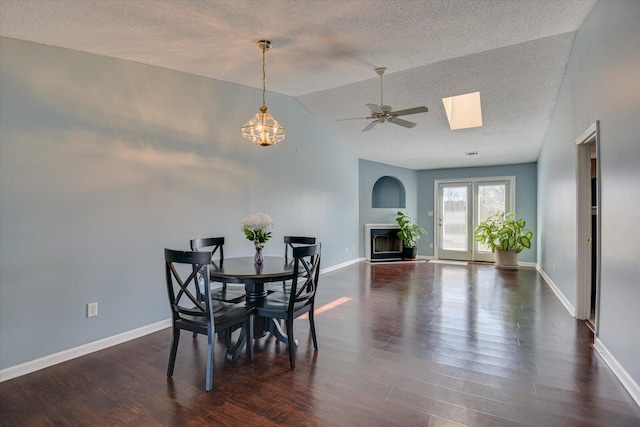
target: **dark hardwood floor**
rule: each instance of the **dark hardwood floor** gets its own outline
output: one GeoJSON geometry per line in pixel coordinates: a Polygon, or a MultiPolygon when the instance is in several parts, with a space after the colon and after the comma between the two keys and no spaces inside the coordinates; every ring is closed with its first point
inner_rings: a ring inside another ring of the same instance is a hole
{"type": "MultiPolygon", "coordinates": [[[[316,316],[319,350],[315,354],[305,318],[294,322],[299,344],[295,371],[290,370],[286,348],[268,337],[257,341],[254,362],[242,357],[234,363],[225,362],[223,343],[218,341],[212,392],[204,391],[206,342],[203,336],[193,341],[187,333],[182,335],[173,379],[165,378],[171,338],[169,329],[0,384],[0,426],[187,426],[191,425],[296,426],[640,426],[640,409],[592,347],[593,335],[584,322],[573,320],[535,270],[501,271],[487,265],[462,266],[420,262],[374,265],[360,263],[321,276],[316,309],[338,300],[334,308],[323,307],[316,316]]],[[[160,282],[157,292],[165,292],[160,282]]]]}

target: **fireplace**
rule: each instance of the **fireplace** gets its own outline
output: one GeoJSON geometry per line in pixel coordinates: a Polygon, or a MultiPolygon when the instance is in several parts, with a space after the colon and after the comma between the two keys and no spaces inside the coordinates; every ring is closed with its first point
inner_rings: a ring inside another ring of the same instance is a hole
{"type": "Polygon", "coordinates": [[[381,261],[402,259],[402,241],[396,236],[400,226],[394,224],[365,224],[365,251],[366,259],[370,261],[381,261]]]}

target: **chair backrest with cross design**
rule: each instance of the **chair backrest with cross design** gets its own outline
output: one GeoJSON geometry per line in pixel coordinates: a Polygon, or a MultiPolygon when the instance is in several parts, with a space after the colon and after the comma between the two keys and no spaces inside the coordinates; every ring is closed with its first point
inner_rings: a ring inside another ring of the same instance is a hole
{"type": "Polygon", "coordinates": [[[252,324],[252,316],[253,308],[244,304],[232,304],[218,301],[211,299],[209,281],[209,268],[211,261],[211,252],[202,252],[180,251],[165,249],[165,271],[167,292],[172,314],[173,339],[167,371],[167,377],[173,376],[178,345],[181,330],[186,330],[198,334],[207,335],[207,342],[206,381],[205,390],[210,391],[212,386],[214,344],[215,346],[214,333],[224,331],[226,336],[230,336],[233,330],[242,327],[239,340],[246,340],[247,350],[247,356],[253,359],[253,340],[245,337],[253,337],[252,324]],[[204,282],[203,291],[199,295],[199,275],[204,282]]]}
{"type": "Polygon", "coordinates": [[[312,245],[296,247],[292,250],[293,260],[293,279],[289,290],[284,292],[274,292],[268,295],[256,307],[256,314],[269,319],[284,319],[285,323],[291,369],[295,369],[295,350],[297,343],[294,338],[293,323],[294,319],[308,312],[308,314],[314,347],[317,351],[318,346],[315,327],[314,312],[314,307],[320,269],[321,253],[321,242],[312,245]]]}

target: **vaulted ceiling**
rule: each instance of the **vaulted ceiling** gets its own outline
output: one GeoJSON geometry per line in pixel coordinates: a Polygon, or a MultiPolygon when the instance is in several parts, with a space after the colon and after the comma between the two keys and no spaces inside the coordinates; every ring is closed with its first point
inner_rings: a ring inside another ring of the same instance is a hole
{"type": "MultiPolygon", "coordinates": [[[[327,0],[178,0],[68,0],[1,0],[0,5],[0,35],[158,66],[257,88],[262,86],[260,51],[255,42],[269,38],[274,46],[267,54],[267,90],[293,96],[360,158],[413,169],[426,169],[519,163],[536,161],[553,110],[577,30],[597,0],[327,0]],[[384,102],[396,110],[425,105],[430,112],[403,117],[418,124],[410,129],[385,122],[366,132],[361,131],[371,120],[336,121],[370,115],[365,103],[380,104],[380,84],[375,67],[388,67],[384,80],[384,102]],[[482,97],[483,127],[451,131],[441,98],[478,91],[482,97]],[[464,154],[477,151],[475,157],[464,154]]],[[[286,128],[288,117],[271,111],[286,128]]]]}

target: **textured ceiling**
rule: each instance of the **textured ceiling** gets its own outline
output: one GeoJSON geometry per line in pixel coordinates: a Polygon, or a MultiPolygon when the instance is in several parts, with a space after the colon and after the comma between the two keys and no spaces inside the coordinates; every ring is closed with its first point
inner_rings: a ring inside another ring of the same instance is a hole
{"type": "MultiPolygon", "coordinates": [[[[271,39],[274,47],[267,55],[267,90],[293,96],[360,158],[415,169],[489,165],[536,161],[564,74],[576,30],[594,5],[596,0],[312,0],[122,1],[62,0],[0,1],[0,35],[144,63],[259,88],[261,84],[260,52],[255,43],[260,39],[271,39]],[[335,121],[342,118],[365,117],[369,112],[364,103],[380,103],[380,89],[375,67],[387,67],[383,99],[396,110],[425,105],[431,112],[405,117],[419,125],[411,130],[388,123],[362,133],[367,120],[335,121]],[[476,91],[481,92],[484,127],[450,131],[441,98],[476,91]],[[466,157],[465,151],[479,151],[478,156],[466,157]]],[[[286,128],[288,118],[271,111],[286,128]]]]}

